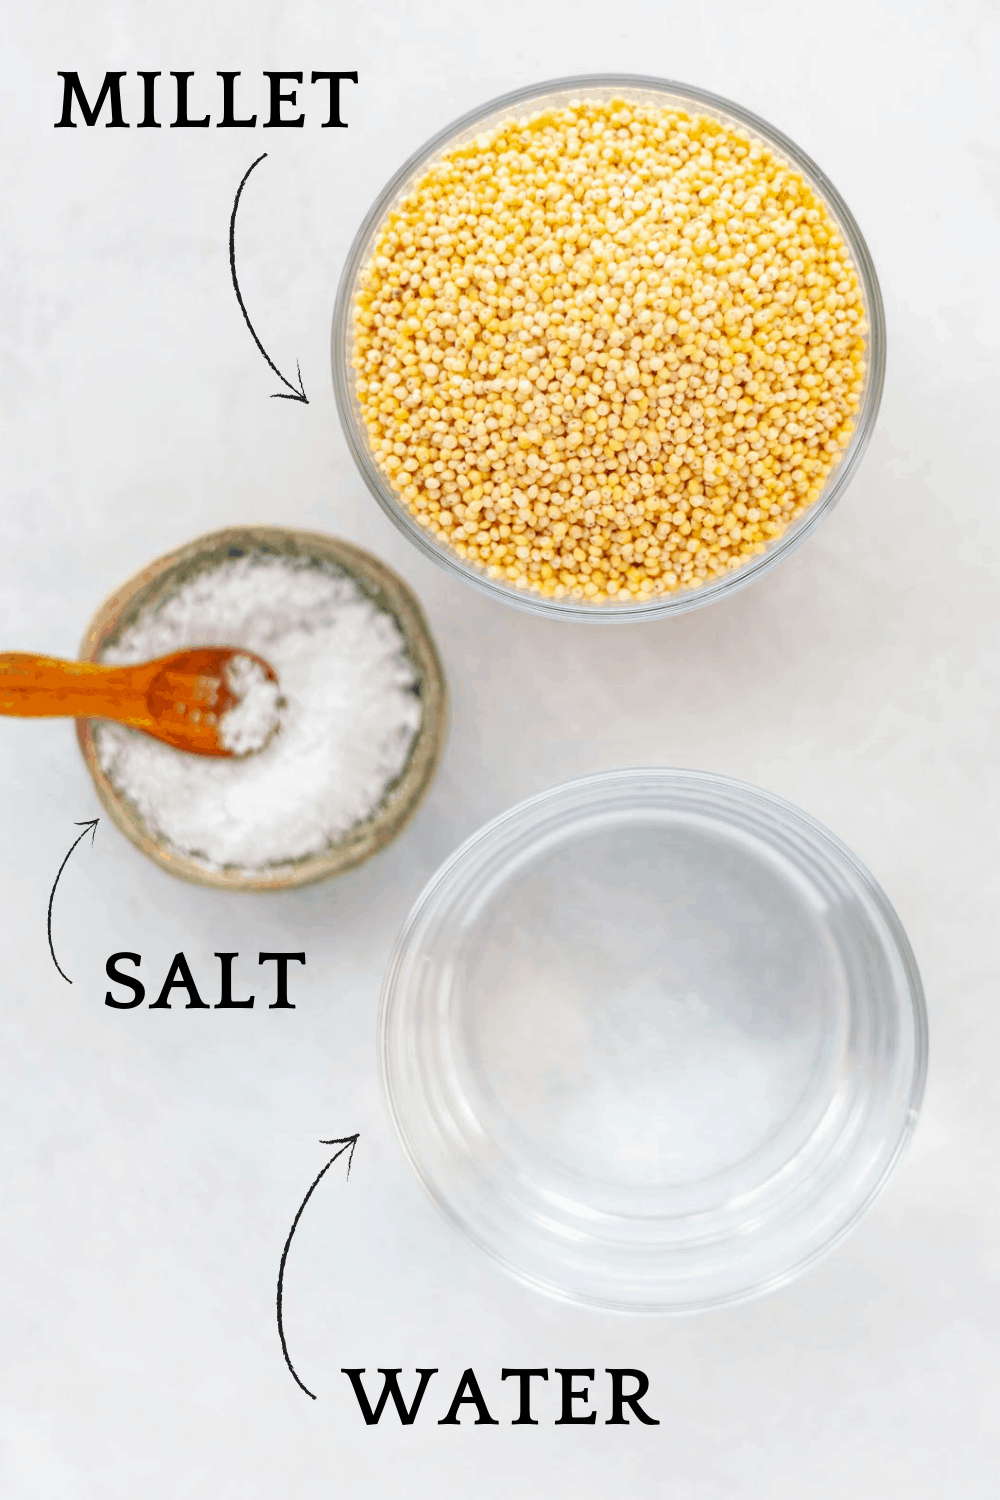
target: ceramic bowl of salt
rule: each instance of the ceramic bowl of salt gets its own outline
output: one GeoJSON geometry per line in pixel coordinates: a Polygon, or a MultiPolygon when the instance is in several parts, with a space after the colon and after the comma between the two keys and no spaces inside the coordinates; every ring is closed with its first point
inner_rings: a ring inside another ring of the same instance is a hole
{"type": "Polygon", "coordinates": [[[380,851],[399,833],[422,799],[435,773],[446,733],[447,697],[442,667],[421,608],[406,584],[371,553],[322,533],[246,525],[205,535],[149,564],[113,592],[92,617],[80,649],[82,659],[124,664],[146,660],[189,646],[228,643],[258,653],[276,669],[283,697],[281,727],[266,749],[242,759],[214,759],[183,753],[124,726],[93,720],[77,721],[78,741],[106,812],[131,841],[170,872],[198,883],[229,890],[271,890],[295,887],[346,871],[380,851]]]}

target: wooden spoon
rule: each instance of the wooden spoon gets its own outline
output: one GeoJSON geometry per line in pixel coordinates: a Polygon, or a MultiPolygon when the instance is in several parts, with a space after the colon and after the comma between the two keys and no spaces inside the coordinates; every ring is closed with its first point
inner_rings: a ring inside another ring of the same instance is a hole
{"type": "MultiPolygon", "coordinates": [[[[0,714],[22,717],[66,716],[109,719],[134,727],[179,749],[207,756],[228,757],[241,752],[228,748],[220,737],[220,720],[242,700],[231,684],[240,677],[227,669],[240,658],[262,667],[269,682],[278,683],[272,667],[253,653],[232,647],[208,647],[181,651],[147,663],[127,666],[111,666],[85,661],[68,661],[27,653],[0,653],[0,714]]],[[[279,724],[276,711],[273,724],[247,749],[262,749],[279,724]]]]}

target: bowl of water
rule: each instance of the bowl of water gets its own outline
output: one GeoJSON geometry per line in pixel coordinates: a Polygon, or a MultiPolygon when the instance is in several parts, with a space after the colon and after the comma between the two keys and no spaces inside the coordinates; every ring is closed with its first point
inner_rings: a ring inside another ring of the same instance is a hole
{"type": "Polygon", "coordinates": [[[850,1230],[883,1187],[915,1124],[923,1092],[928,1033],[921,982],[908,940],[885,894],[850,849],[809,815],[768,792],[706,772],[642,768],[593,775],[552,789],[509,809],[467,841],[430,880],[400,935],[385,979],[380,1024],[381,1073],[390,1112],[407,1157],[437,1206],[466,1236],[521,1281],[570,1302],[636,1313],[681,1313],[742,1300],[794,1278],[850,1230]]]}

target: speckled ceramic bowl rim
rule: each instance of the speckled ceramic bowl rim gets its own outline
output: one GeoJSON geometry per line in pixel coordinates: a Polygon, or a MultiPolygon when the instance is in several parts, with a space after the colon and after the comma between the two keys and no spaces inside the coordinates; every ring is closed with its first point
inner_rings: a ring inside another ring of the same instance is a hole
{"type": "Polygon", "coordinates": [[[408,158],[379,193],[360,226],[346,257],[334,308],[331,347],[333,383],[342,430],[364,483],[389,519],[425,555],[484,594],[530,612],[568,620],[607,624],[637,622],[686,613],[727,597],[753,583],[799,546],[831,510],[852,478],[870,440],[880,404],[884,380],[886,333],[882,296],[872,258],[855,219],[835,187],[812,159],[781,131],[737,103],[688,84],[644,75],[592,74],[543,81],[491,99],[445,126],[408,158]],[[478,132],[511,115],[520,116],[551,103],[566,103],[589,92],[689,108],[733,124],[761,142],[801,173],[822,199],[843,236],[861,284],[868,327],[865,384],[850,443],[828,477],[820,497],[760,555],[718,579],[643,602],[593,605],[581,600],[547,598],[489,577],[449,548],[436,542],[395,495],[370,453],[351,368],[353,309],[359,276],[370,255],[380,226],[423,170],[445,150],[475,137],[478,132]]]}
{"type": "Polygon", "coordinates": [[[431,783],[442,752],[447,726],[447,692],[442,666],[421,607],[407,585],[390,568],[362,548],[323,533],[249,524],[205,534],[146,565],[109,595],[94,614],[82,639],[80,657],[95,661],[108,644],[143,612],[170,595],[182,582],[230,557],[256,554],[293,556],[330,564],[352,577],[366,594],[395,618],[418,676],[423,715],[406,764],[375,812],[328,849],[288,863],[251,871],[233,868],[213,869],[175,851],[149,829],[137,810],[112,784],[97,760],[93,720],[77,720],[77,737],[100,800],[113,822],[137,847],[172,874],[199,884],[233,891],[269,891],[294,888],[344,872],[376,854],[395,838],[415,811],[431,783]]]}

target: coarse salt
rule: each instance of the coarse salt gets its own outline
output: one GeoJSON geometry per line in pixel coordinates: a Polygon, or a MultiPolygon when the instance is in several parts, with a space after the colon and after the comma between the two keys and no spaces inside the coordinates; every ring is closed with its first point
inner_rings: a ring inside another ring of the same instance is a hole
{"type": "MultiPolygon", "coordinates": [[[[252,871],[291,862],[326,849],[376,810],[403,769],[422,717],[417,675],[397,623],[348,576],[311,560],[262,554],[228,560],[188,580],[160,605],[141,615],[101,657],[106,663],[131,664],[197,645],[231,645],[259,655],[274,667],[283,704],[279,729],[264,749],[243,759],[216,759],[184,753],[127,727],[102,722],[94,732],[99,763],[116,790],[133,805],[149,829],[175,851],[207,867],[252,871]]],[[[259,737],[277,702],[238,667],[240,703],[228,715],[234,750],[259,737]]]]}
{"type": "Polygon", "coordinates": [[[240,756],[261,751],[280,725],[284,705],[279,684],[269,678],[261,663],[246,655],[237,655],[226,666],[226,682],[237,701],[219,720],[218,737],[221,745],[233,755],[240,756]]]}

